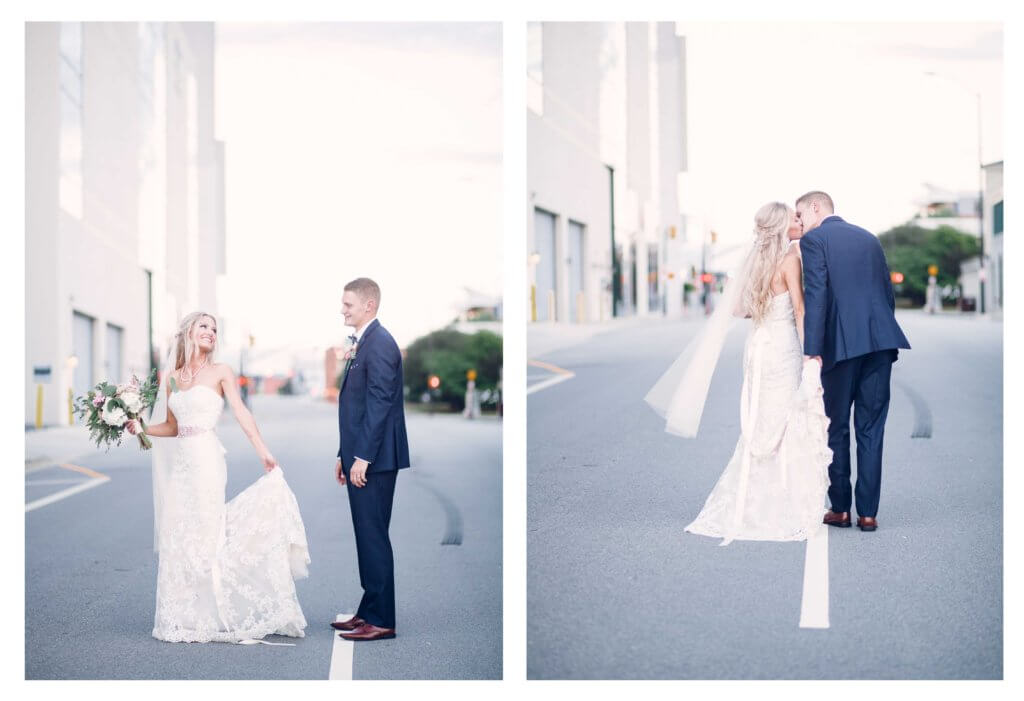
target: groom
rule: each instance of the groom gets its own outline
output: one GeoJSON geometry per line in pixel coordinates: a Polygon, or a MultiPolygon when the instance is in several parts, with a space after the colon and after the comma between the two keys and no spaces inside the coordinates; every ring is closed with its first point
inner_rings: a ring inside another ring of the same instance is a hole
{"type": "Polygon", "coordinates": [[[833,200],[824,192],[814,191],[801,196],[795,205],[805,233],[799,242],[803,263],[805,306],[805,354],[821,363],[825,410],[830,420],[828,441],[834,457],[829,467],[831,508],[822,521],[829,526],[851,527],[850,412],[853,405],[857,447],[857,476],[855,494],[859,529],[874,532],[879,501],[884,429],[890,397],[891,368],[900,348],[911,348],[894,317],[895,302],[888,265],[881,245],[874,235],[835,216],[833,200]]]}
{"type": "Polygon", "coordinates": [[[335,470],[337,481],[347,489],[356,542],[360,580],[364,593],[355,616],[345,622],[332,622],[332,627],[342,631],[341,637],[355,642],[395,638],[395,603],[393,554],[388,532],[398,469],[410,467],[409,451],[404,416],[402,355],[392,336],[375,318],[380,304],[380,288],[373,280],[358,277],[343,288],[342,311],[346,325],[356,329],[349,339],[352,349],[344,367],[339,399],[339,423],[340,443],[335,470]]]}

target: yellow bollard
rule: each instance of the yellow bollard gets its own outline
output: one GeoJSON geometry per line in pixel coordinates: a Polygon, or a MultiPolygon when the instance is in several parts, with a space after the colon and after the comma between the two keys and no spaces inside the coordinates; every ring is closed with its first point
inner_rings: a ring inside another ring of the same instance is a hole
{"type": "Polygon", "coordinates": [[[36,429],[41,429],[43,424],[43,409],[44,389],[42,384],[37,384],[37,395],[35,421],[35,425],[36,429]]]}
{"type": "Polygon", "coordinates": [[[577,323],[585,323],[585,297],[583,291],[578,291],[577,296],[577,323]]]}
{"type": "Polygon", "coordinates": [[[531,298],[531,321],[536,323],[537,319],[537,314],[536,291],[536,285],[531,285],[530,300],[531,298]]]}
{"type": "Polygon", "coordinates": [[[69,425],[74,425],[73,400],[73,392],[70,387],[68,390],[68,407],[69,425]]]}

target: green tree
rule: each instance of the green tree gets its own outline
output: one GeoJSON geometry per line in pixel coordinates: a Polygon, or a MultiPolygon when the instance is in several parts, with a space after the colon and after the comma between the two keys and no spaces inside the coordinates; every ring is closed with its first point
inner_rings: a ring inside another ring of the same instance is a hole
{"type": "Polygon", "coordinates": [[[891,229],[879,235],[879,239],[885,252],[890,270],[901,272],[905,277],[901,290],[897,295],[911,300],[914,304],[921,305],[925,303],[928,278],[928,266],[938,265],[937,283],[940,288],[948,284],[956,287],[960,274],[960,262],[979,254],[979,246],[977,238],[945,224],[933,230],[909,224],[905,224],[891,229]]]}
{"type": "Polygon", "coordinates": [[[408,347],[404,363],[405,385],[409,388],[410,398],[415,401],[428,389],[427,382],[430,375],[437,375],[441,380],[439,401],[451,403],[456,409],[464,408],[467,374],[471,368],[477,372],[476,384],[477,390],[496,389],[502,364],[502,337],[489,331],[479,331],[471,335],[448,329],[441,329],[416,340],[408,347]]]}

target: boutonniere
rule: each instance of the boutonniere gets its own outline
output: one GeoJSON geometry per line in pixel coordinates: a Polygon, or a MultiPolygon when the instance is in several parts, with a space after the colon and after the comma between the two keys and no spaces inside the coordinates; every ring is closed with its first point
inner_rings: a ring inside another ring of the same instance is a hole
{"type": "Polygon", "coordinates": [[[348,347],[345,352],[344,357],[344,361],[350,361],[355,359],[358,349],[358,342],[348,347]]]}

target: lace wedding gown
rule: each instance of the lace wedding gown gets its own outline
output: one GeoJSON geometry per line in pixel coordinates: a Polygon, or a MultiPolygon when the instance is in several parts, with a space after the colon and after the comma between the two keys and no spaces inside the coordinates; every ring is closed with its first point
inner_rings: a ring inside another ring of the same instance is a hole
{"type": "Polygon", "coordinates": [[[270,471],[225,505],[226,466],[224,449],[213,430],[223,410],[223,398],[213,389],[199,384],[186,391],[174,391],[167,401],[179,424],[179,435],[173,441],[168,468],[161,487],[164,495],[158,517],[159,560],[153,637],[170,642],[237,642],[257,640],[271,633],[303,638],[306,622],[296,596],[294,579],[307,576],[310,561],[305,532],[296,501],[279,467],[270,471]]]}
{"type": "Polygon", "coordinates": [[[727,545],[732,539],[789,541],[806,539],[822,521],[829,481],[827,471],[832,455],[827,443],[828,419],[824,411],[818,362],[804,361],[789,293],[774,296],[767,317],[753,328],[745,345],[741,402],[741,434],[732,457],[696,519],[685,528],[687,532],[726,539],[720,544],[727,545]]]}

